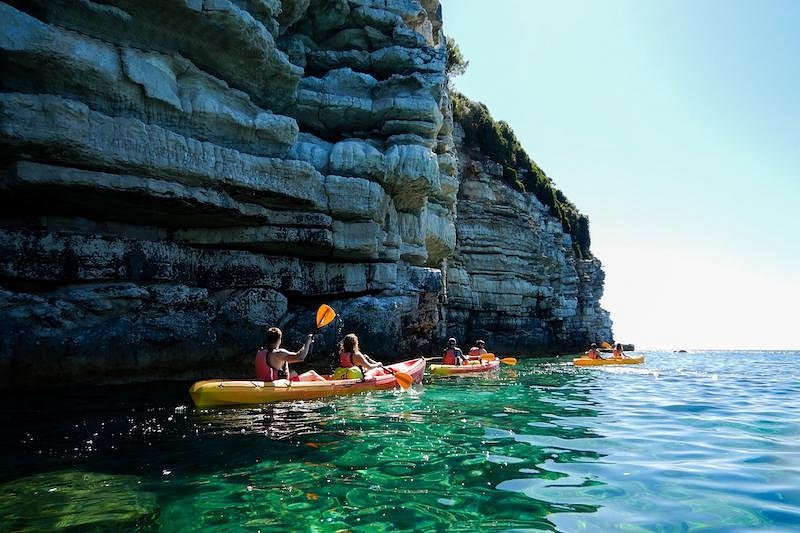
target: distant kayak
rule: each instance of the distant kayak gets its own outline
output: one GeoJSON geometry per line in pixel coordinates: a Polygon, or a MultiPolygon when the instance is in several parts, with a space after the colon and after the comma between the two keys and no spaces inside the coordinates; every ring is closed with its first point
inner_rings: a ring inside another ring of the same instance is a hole
{"type": "Polygon", "coordinates": [[[573,358],[573,364],[577,366],[601,366],[614,365],[637,364],[644,363],[644,356],[638,356],[634,357],[619,358],[597,359],[592,359],[585,357],[573,358]]]}
{"type": "Polygon", "coordinates": [[[476,374],[491,371],[497,369],[500,364],[500,359],[495,359],[493,360],[477,362],[470,361],[470,364],[460,365],[452,365],[432,364],[429,369],[431,374],[442,375],[453,375],[476,374]]]}
{"type": "MultiPolygon", "coordinates": [[[[299,381],[277,380],[269,383],[257,380],[209,380],[197,382],[190,388],[189,393],[196,407],[223,406],[227,405],[268,403],[284,401],[317,399],[331,396],[353,394],[373,390],[382,390],[400,387],[393,373],[381,368],[366,372],[367,376],[363,381],[358,379],[314,381],[299,381]]],[[[408,374],[412,377],[414,383],[420,383],[425,370],[425,358],[420,358],[385,366],[386,368],[408,374]]]]}

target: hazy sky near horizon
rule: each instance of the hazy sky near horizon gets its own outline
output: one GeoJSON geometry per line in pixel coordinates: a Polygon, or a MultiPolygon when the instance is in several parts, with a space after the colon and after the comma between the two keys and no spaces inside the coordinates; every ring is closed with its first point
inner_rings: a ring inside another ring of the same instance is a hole
{"type": "Polygon", "coordinates": [[[798,306],[800,302],[800,31],[800,2],[789,0],[746,1],[630,0],[582,2],[572,1],[500,0],[491,6],[480,0],[442,0],[445,33],[455,39],[470,64],[465,74],[455,80],[456,88],[472,99],[485,103],[495,119],[508,121],[528,153],[590,220],[593,253],[603,262],[606,278],[603,306],[611,312],[617,340],[655,348],[739,348],[800,349],[798,306]]]}

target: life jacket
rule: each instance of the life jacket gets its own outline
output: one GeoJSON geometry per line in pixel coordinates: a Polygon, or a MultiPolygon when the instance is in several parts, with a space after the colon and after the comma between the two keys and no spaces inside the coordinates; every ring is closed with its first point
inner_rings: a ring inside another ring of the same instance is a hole
{"type": "Polygon", "coordinates": [[[343,368],[347,368],[351,367],[356,366],[353,361],[353,352],[339,352],[339,366],[343,368]]]}
{"type": "Polygon", "coordinates": [[[598,359],[600,358],[598,350],[594,349],[590,349],[587,353],[587,357],[591,359],[598,359]]]}
{"type": "Polygon", "coordinates": [[[456,349],[449,348],[444,350],[443,355],[443,361],[442,361],[444,365],[457,365],[456,349]]]}
{"type": "Polygon", "coordinates": [[[281,369],[276,369],[270,365],[268,357],[272,353],[271,349],[260,348],[257,352],[255,360],[255,370],[257,379],[267,382],[274,381],[281,378],[281,375],[285,372],[281,369]]]}
{"type": "Polygon", "coordinates": [[[477,358],[481,355],[479,347],[471,347],[469,351],[469,357],[473,358],[477,358]]]}
{"type": "Polygon", "coordinates": [[[612,353],[614,358],[619,359],[623,358],[622,351],[615,348],[612,353]]]}

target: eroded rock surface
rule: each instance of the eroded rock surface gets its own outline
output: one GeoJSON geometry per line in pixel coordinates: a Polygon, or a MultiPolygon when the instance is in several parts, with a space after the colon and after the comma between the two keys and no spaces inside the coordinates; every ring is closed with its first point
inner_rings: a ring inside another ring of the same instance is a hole
{"type": "MultiPolygon", "coordinates": [[[[530,352],[541,346],[573,343],[609,329],[608,317],[598,306],[603,277],[597,261],[576,262],[563,235],[532,201],[492,179],[491,163],[468,160],[456,150],[451,106],[444,70],[445,46],[438,0],[85,0],[11,0],[0,3],[0,370],[0,387],[29,386],[57,376],[61,382],[103,382],[200,377],[210,372],[249,373],[253,349],[262,343],[266,324],[284,327],[290,348],[312,329],[313,311],[323,301],[335,305],[345,329],[363,336],[365,349],[387,360],[431,352],[447,334],[497,336],[496,344],[530,352]],[[526,246],[513,246],[522,231],[526,246]]],[[[338,331],[330,327],[315,346],[316,362],[327,365],[338,331]]]]}

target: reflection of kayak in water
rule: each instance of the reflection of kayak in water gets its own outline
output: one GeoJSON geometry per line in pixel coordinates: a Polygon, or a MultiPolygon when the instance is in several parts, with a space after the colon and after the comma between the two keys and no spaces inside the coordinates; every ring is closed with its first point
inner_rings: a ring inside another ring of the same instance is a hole
{"type": "MultiPolygon", "coordinates": [[[[354,394],[365,391],[391,389],[400,386],[392,373],[382,368],[377,368],[367,372],[367,377],[363,380],[349,379],[341,380],[299,381],[277,380],[270,383],[256,380],[208,380],[195,383],[188,392],[197,407],[266,403],[297,400],[306,400],[338,395],[354,394]]],[[[385,366],[388,369],[409,374],[415,383],[420,383],[425,370],[425,358],[420,358],[385,366]]]]}
{"type": "Polygon", "coordinates": [[[638,356],[634,357],[619,358],[597,359],[591,359],[587,357],[573,358],[573,364],[577,366],[597,366],[614,365],[637,364],[643,363],[645,359],[644,356],[638,356]]]}
{"type": "Polygon", "coordinates": [[[469,364],[461,365],[452,365],[432,364],[429,369],[431,374],[444,375],[455,375],[474,374],[486,372],[494,370],[498,368],[500,364],[500,359],[488,360],[490,361],[474,362],[470,361],[469,364]]]}

